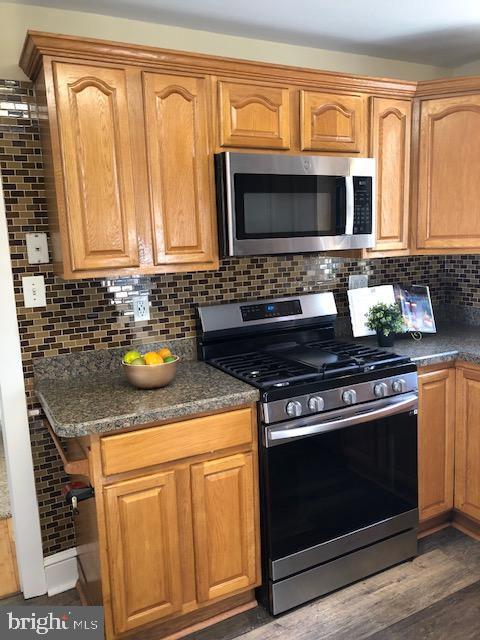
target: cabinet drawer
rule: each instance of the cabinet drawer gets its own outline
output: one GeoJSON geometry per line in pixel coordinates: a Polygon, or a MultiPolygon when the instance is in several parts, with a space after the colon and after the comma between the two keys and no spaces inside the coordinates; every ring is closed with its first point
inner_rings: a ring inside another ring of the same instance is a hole
{"type": "Polygon", "coordinates": [[[106,437],[101,440],[101,450],[103,470],[105,475],[121,473],[150,466],[245,444],[251,443],[253,435],[252,430],[252,409],[248,408],[188,420],[106,437]]]}

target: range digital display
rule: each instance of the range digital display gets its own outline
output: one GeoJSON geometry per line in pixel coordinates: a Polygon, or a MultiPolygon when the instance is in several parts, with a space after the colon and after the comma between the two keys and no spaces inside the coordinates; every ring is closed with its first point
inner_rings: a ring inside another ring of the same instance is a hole
{"type": "Polygon", "coordinates": [[[240,306],[243,321],[246,322],[257,320],[292,316],[301,314],[302,310],[300,300],[290,300],[271,303],[264,303],[249,305],[240,306]]]}

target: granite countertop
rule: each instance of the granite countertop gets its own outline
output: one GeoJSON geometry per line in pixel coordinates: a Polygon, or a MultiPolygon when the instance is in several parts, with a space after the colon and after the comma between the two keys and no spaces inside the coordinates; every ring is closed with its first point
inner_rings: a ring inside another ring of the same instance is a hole
{"type": "Polygon", "coordinates": [[[127,427],[138,426],[158,421],[183,418],[195,414],[231,408],[256,402],[260,398],[256,389],[202,362],[191,360],[179,362],[176,379],[168,387],[152,390],[141,390],[133,388],[127,381],[121,371],[93,371],[88,376],[48,377],[37,379],[35,383],[36,394],[55,433],[62,437],[72,437],[109,432],[127,427]]]}
{"type": "MultiPolygon", "coordinates": [[[[444,323],[438,325],[436,334],[424,334],[421,340],[415,340],[408,336],[397,339],[394,346],[387,349],[401,355],[405,355],[411,358],[420,367],[455,360],[461,360],[480,365],[480,326],[472,326],[455,323],[444,323]]],[[[377,344],[375,337],[356,339],[360,342],[373,345],[377,344]]]]}

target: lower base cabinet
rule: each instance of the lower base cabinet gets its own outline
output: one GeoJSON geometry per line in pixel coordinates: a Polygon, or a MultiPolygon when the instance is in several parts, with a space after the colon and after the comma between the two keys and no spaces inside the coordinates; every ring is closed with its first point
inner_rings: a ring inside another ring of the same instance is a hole
{"type": "Polygon", "coordinates": [[[455,525],[480,535],[480,367],[468,362],[457,362],[455,366],[444,368],[420,368],[418,380],[419,394],[418,448],[419,464],[419,501],[420,523],[427,523],[426,530],[434,524],[453,520],[455,525]]]}
{"type": "Polygon", "coordinates": [[[419,397],[418,432],[419,480],[419,506],[420,522],[452,510],[454,502],[454,454],[455,432],[455,368],[425,372],[419,371],[418,381],[419,397]]]}
{"type": "Polygon", "coordinates": [[[459,367],[457,371],[457,411],[455,461],[455,509],[480,522],[480,367],[473,368],[459,367]]]}
{"type": "Polygon", "coordinates": [[[256,415],[255,405],[230,411],[116,434],[86,436],[79,443],[87,454],[95,499],[80,503],[76,524],[80,591],[86,603],[104,605],[107,640],[153,637],[180,637],[217,616],[225,617],[255,604],[254,588],[261,583],[256,415]]]}
{"type": "Polygon", "coordinates": [[[255,527],[255,511],[253,457],[251,453],[241,454],[205,462],[192,466],[192,487],[194,546],[197,563],[196,581],[198,601],[204,602],[228,595],[255,584],[256,580],[255,527]]]}
{"type": "Polygon", "coordinates": [[[180,611],[182,606],[181,562],[179,540],[181,535],[178,518],[176,475],[175,469],[108,486],[105,490],[105,499],[110,572],[111,577],[113,614],[116,633],[122,633],[180,611]]]}

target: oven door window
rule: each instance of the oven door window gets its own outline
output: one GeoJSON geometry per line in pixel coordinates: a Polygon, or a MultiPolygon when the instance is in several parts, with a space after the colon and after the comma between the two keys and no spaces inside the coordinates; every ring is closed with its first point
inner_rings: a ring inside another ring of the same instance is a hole
{"type": "Polygon", "coordinates": [[[246,174],[237,173],[234,177],[236,228],[237,239],[253,239],[328,236],[343,235],[345,231],[346,217],[346,177],[335,176],[246,174]]]}
{"type": "Polygon", "coordinates": [[[417,438],[416,415],[405,413],[384,419],[282,444],[267,450],[267,501],[269,510],[271,559],[275,560],[417,508],[417,438]]]}

